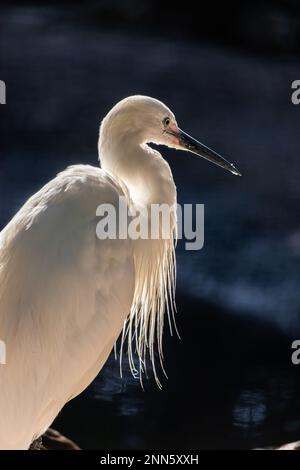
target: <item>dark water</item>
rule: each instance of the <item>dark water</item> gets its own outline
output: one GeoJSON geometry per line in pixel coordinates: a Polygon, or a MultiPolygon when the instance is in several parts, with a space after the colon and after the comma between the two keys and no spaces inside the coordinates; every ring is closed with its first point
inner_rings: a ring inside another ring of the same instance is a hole
{"type": "Polygon", "coordinates": [[[176,113],[180,126],[237,164],[243,174],[243,178],[235,178],[219,169],[188,155],[164,150],[173,171],[180,203],[196,202],[205,204],[205,246],[201,252],[187,252],[178,246],[178,320],[182,341],[166,336],[166,367],[169,377],[159,392],[150,378],[146,383],[144,392],[127,371],[123,380],[119,378],[118,364],[112,357],[100,375],[87,391],[68,405],[57,419],[56,426],[78,441],[84,448],[245,448],[279,443],[300,438],[299,370],[290,363],[290,342],[300,336],[299,320],[300,310],[299,282],[300,238],[299,207],[300,192],[299,135],[299,109],[290,102],[290,84],[297,76],[299,69],[298,59],[272,59],[174,36],[160,36],[111,27],[99,27],[84,17],[67,17],[62,9],[28,7],[3,8],[0,19],[0,78],[7,83],[7,105],[0,108],[0,219],[2,227],[30,194],[68,165],[76,163],[97,164],[96,143],[99,123],[112,104],[127,95],[138,93],[152,95],[165,101],[176,113]]]}

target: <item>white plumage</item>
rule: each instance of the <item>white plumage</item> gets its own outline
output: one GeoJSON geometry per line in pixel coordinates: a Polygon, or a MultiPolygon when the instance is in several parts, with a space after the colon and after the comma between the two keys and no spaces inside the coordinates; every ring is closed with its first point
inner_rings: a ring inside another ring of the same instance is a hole
{"type": "Polygon", "coordinates": [[[163,317],[166,305],[172,306],[174,287],[174,234],[176,227],[176,213],[172,220],[171,235],[168,240],[99,240],[96,236],[96,208],[103,203],[109,203],[117,207],[119,196],[125,196],[129,206],[148,206],[152,203],[166,203],[172,206],[176,203],[176,190],[170,169],[159,153],[145,144],[153,142],[194,151],[184,140],[171,111],[159,101],[146,97],[136,96],[125,99],[116,105],[105,118],[101,126],[99,142],[99,153],[102,169],[81,165],[68,168],[30,198],[0,234],[0,339],[6,342],[8,364],[0,366],[0,449],[25,449],[48,428],[66,402],[83,391],[100,371],[123,327],[123,339],[127,335],[129,357],[133,373],[144,367],[146,348],[150,349],[151,358],[154,363],[154,344],[162,351],[163,317]],[[131,345],[133,341],[136,346],[139,362],[137,366],[133,363],[131,345]]]}

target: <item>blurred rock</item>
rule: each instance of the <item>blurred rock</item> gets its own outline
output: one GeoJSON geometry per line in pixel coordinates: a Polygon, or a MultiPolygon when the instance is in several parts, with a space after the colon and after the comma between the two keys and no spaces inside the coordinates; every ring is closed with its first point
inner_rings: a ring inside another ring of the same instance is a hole
{"type": "Polygon", "coordinates": [[[300,450],[300,441],[294,441],[294,442],[282,445],[278,447],[270,446],[262,448],[257,448],[253,450],[300,450]]]}
{"type": "Polygon", "coordinates": [[[289,443],[281,446],[276,449],[277,450],[300,450],[300,441],[294,441],[296,442],[289,443]]]}
{"type": "Polygon", "coordinates": [[[30,450],[81,450],[79,446],[78,446],[71,440],[67,438],[57,431],[51,428],[50,428],[43,434],[44,435],[32,443],[30,450]]]}

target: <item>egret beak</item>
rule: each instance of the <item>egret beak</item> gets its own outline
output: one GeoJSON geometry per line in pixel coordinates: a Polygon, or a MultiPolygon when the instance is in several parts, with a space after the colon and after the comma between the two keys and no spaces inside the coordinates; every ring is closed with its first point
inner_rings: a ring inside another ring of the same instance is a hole
{"type": "Polygon", "coordinates": [[[234,165],[209,148],[192,137],[181,130],[181,129],[174,130],[170,130],[166,131],[177,138],[179,142],[179,146],[183,149],[191,152],[229,171],[234,175],[241,176],[241,174],[234,165]]]}

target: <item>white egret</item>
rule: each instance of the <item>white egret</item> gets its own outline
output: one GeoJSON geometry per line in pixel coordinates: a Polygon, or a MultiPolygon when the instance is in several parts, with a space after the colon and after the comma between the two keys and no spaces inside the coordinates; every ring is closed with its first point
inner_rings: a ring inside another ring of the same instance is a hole
{"type": "MultiPolygon", "coordinates": [[[[131,344],[135,342],[140,368],[144,365],[147,348],[154,363],[154,344],[162,352],[162,336],[164,311],[171,308],[174,292],[174,271],[175,265],[173,237],[163,240],[98,239],[96,235],[96,208],[103,203],[118,204],[119,196],[126,196],[129,205],[148,206],[153,203],[165,203],[171,206],[176,203],[176,189],[169,166],[159,153],[146,144],[150,142],[193,152],[217,164],[235,174],[240,174],[233,165],[179,129],[173,113],[161,101],[143,96],[133,96],[123,100],[113,107],[101,124],[99,140],[99,156],[102,168],[80,165],[66,169],[29,199],[0,234],[0,337],[6,344],[7,364],[0,366],[0,449],[27,449],[33,441],[43,434],[66,403],[85,389],[103,367],[122,329],[124,337],[128,336],[128,352],[131,368],[135,371],[136,367],[133,362],[131,344]]],[[[171,230],[175,231],[176,217],[174,212],[171,230]]]]}

